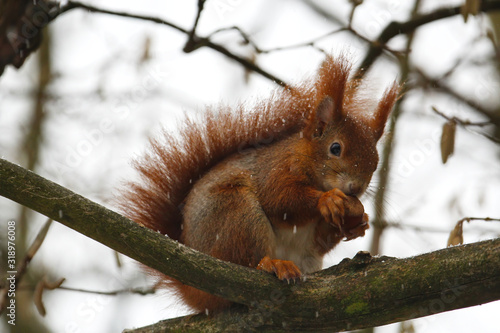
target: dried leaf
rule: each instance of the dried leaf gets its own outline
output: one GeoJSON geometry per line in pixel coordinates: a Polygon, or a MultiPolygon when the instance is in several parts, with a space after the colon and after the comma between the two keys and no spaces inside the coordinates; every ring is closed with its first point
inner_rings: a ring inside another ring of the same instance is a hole
{"type": "Polygon", "coordinates": [[[461,10],[461,14],[464,18],[464,22],[466,23],[468,18],[468,15],[476,15],[479,13],[481,6],[481,0],[466,0],[464,4],[462,5],[461,10]]]}
{"type": "Polygon", "coordinates": [[[454,120],[450,120],[443,125],[441,140],[441,155],[443,164],[445,164],[450,156],[453,154],[454,150],[455,140],[456,127],[456,123],[454,120]]]}
{"type": "Polygon", "coordinates": [[[114,250],[115,261],[118,268],[121,268],[122,267],[122,263],[121,261],[119,252],[115,251],[114,250]]]}
{"type": "Polygon", "coordinates": [[[488,29],[486,33],[487,38],[490,40],[493,46],[493,47],[497,48],[496,40],[495,35],[495,33],[490,29],[488,29]]]}
{"type": "Polygon", "coordinates": [[[448,237],[447,247],[459,245],[463,244],[463,221],[459,221],[451,232],[449,238],[448,237]]]}
{"type": "Polygon", "coordinates": [[[488,19],[489,17],[490,25],[491,29],[487,29],[487,36],[493,43],[496,49],[497,46],[498,48],[498,38],[500,35],[500,14],[498,11],[494,11],[487,14],[488,19]]]}
{"type": "Polygon", "coordinates": [[[480,13],[481,5],[482,0],[470,0],[470,14],[472,15],[476,15],[480,13]]]}
{"type": "Polygon", "coordinates": [[[143,64],[149,60],[151,59],[151,47],[152,41],[150,36],[146,36],[143,47],[142,55],[139,61],[139,64],[143,64]]]}
{"type": "Polygon", "coordinates": [[[415,329],[412,322],[410,321],[405,321],[400,323],[399,332],[400,333],[415,333],[415,329]]]}

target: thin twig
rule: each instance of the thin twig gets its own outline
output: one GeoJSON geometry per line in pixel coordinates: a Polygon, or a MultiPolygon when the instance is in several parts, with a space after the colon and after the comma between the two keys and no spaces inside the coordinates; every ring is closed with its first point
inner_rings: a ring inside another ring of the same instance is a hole
{"type": "MultiPolygon", "coordinates": [[[[102,291],[92,290],[62,286],[54,288],[56,289],[76,292],[93,294],[110,296],[114,296],[122,294],[135,294],[142,295],[155,294],[157,290],[156,286],[150,287],[144,287],[130,288],[122,289],[111,291],[102,291]]],[[[34,287],[30,286],[24,286],[19,288],[20,291],[32,291],[34,287]]]]}
{"type": "Polygon", "coordinates": [[[327,11],[323,8],[318,5],[318,4],[311,0],[303,0],[301,1],[310,7],[308,8],[310,8],[319,15],[331,22],[332,22],[338,25],[345,26],[346,24],[343,20],[338,17],[327,11]]]}
{"type": "Polygon", "coordinates": [[[449,121],[453,121],[465,127],[470,126],[475,126],[482,127],[491,125],[493,124],[489,121],[479,122],[472,122],[468,120],[463,120],[459,118],[454,116],[452,117],[446,115],[438,110],[436,107],[432,106],[432,110],[439,115],[449,121]]]}
{"type": "MultiPolygon", "coordinates": [[[[348,31],[348,29],[346,28],[341,28],[337,29],[322,35],[318,37],[313,38],[312,40],[301,43],[285,46],[266,49],[261,49],[260,52],[263,53],[268,53],[287,50],[295,49],[310,46],[319,50],[320,49],[314,44],[317,42],[323,39],[333,35],[341,32],[348,31]]],[[[323,54],[324,50],[320,50],[323,54]]]]}
{"type": "MultiPolygon", "coordinates": [[[[416,73],[422,78],[425,83],[425,87],[431,87],[435,90],[440,91],[452,97],[460,102],[465,104],[474,109],[479,113],[489,118],[490,123],[496,126],[496,127],[500,127],[500,116],[496,114],[496,112],[488,110],[483,107],[476,102],[465,97],[455,91],[439,79],[433,79],[426,75],[424,71],[418,68],[415,68],[414,71],[416,73]]],[[[482,134],[493,142],[500,142],[500,138],[493,137],[486,134],[482,134]]]]}
{"type": "Polygon", "coordinates": [[[489,222],[500,222],[500,218],[481,217],[465,217],[458,221],[457,223],[461,223],[467,221],[465,222],[475,221],[479,220],[489,222]]]}
{"type": "MultiPolygon", "coordinates": [[[[394,138],[396,130],[397,121],[402,109],[401,105],[404,98],[405,89],[409,89],[404,85],[407,80],[410,72],[409,63],[410,52],[413,41],[414,34],[410,32],[406,44],[406,51],[400,62],[401,74],[400,83],[402,87],[401,98],[396,102],[387,131],[389,134],[383,148],[381,161],[381,165],[379,169],[379,186],[375,194],[375,201],[374,203],[376,211],[374,219],[375,225],[370,248],[370,252],[374,254],[380,253],[381,238],[385,228],[384,221],[385,220],[386,190],[389,184],[390,169],[391,167],[390,161],[394,145],[394,138]]],[[[412,12],[412,17],[417,16],[421,1],[415,0],[412,12]]]]}
{"type": "Polygon", "coordinates": [[[188,40],[185,45],[183,51],[187,53],[191,52],[195,50],[197,45],[196,45],[195,41],[196,31],[204,6],[206,0],[198,0],[198,10],[193,27],[190,32],[188,40]]]}
{"type": "Polygon", "coordinates": [[[356,10],[358,6],[362,4],[364,2],[361,0],[352,0],[351,3],[352,3],[352,7],[350,13],[348,21],[348,28],[351,29],[352,27],[352,23],[354,16],[356,10]]]}
{"type": "MultiPolygon", "coordinates": [[[[374,41],[362,62],[360,68],[354,77],[360,78],[364,75],[382,53],[384,49],[383,47],[394,37],[398,35],[412,33],[418,28],[429,23],[460,14],[461,6],[449,7],[438,9],[432,12],[414,17],[406,22],[401,22],[391,21],[381,33],[375,42],[374,41]]],[[[500,9],[500,1],[482,1],[481,6],[481,12],[490,12],[500,9]]]]}
{"type": "Polygon", "coordinates": [[[384,228],[391,228],[403,230],[405,229],[408,230],[408,229],[413,230],[418,232],[439,233],[449,233],[448,229],[432,227],[427,226],[423,226],[416,224],[412,224],[397,222],[391,222],[383,221],[383,224],[384,228]]]}
{"type": "Polygon", "coordinates": [[[480,217],[466,217],[464,218],[463,218],[457,222],[454,228],[450,233],[447,243],[447,247],[453,246],[460,245],[464,243],[463,230],[463,224],[464,222],[468,222],[468,223],[473,220],[478,220],[490,222],[490,221],[499,222],[500,222],[500,218],[480,217]]]}
{"type": "MultiPolygon", "coordinates": [[[[19,282],[25,273],[28,265],[35,255],[42,244],[52,223],[52,219],[48,219],[44,226],[40,230],[35,239],[27,251],[26,255],[16,268],[15,278],[14,283],[16,289],[19,283],[19,282]]],[[[0,313],[2,313],[7,305],[7,292],[6,292],[9,288],[6,287],[3,291],[1,296],[0,313]]]]}
{"type": "MultiPolygon", "coordinates": [[[[285,88],[289,87],[285,82],[274,75],[264,70],[251,61],[242,57],[236,55],[223,46],[212,42],[209,38],[197,36],[196,34],[192,34],[192,39],[194,47],[196,48],[206,47],[218,52],[239,63],[247,69],[255,72],[285,88]]],[[[177,25],[165,20],[156,17],[139,15],[132,14],[124,12],[107,10],[75,1],[68,1],[68,3],[61,7],[59,14],[61,14],[73,9],[82,9],[90,12],[106,14],[123,17],[138,19],[152,22],[168,26],[188,36],[192,33],[177,25]]]]}
{"type": "Polygon", "coordinates": [[[102,295],[113,296],[123,294],[135,294],[142,295],[155,294],[158,288],[152,287],[145,287],[129,288],[104,292],[106,291],[98,291],[75,288],[62,286],[56,289],[71,291],[84,293],[88,293],[102,295]]]}
{"type": "Polygon", "coordinates": [[[41,246],[44,240],[53,221],[52,219],[48,219],[44,225],[40,230],[35,239],[29,248],[24,258],[18,266],[16,270],[17,271],[16,278],[16,286],[24,274],[29,264],[41,246]]]}
{"type": "Polygon", "coordinates": [[[245,44],[251,45],[255,52],[258,53],[265,53],[265,51],[261,50],[258,46],[250,37],[250,35],[237,26],[229,26],[231,27],[226,27],[220,28],[214,31],[207,36],[207,38],[211,38],[216,35],[222,32],[230,31],[234,31],[238,32],[238,33],[243,40],[245,44]]]}

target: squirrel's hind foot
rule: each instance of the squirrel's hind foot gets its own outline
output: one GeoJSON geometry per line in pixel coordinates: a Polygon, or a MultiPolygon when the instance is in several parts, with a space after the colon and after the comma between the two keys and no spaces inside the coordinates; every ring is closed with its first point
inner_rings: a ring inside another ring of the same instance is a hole
{"type": "Polygon", "coordinates": [[[291,281],[295,282],[300,279],[302,274],[300,270],[294,262],[285,260],[272,259],[266,255],[258,264],[257,269],[266,271],[270,273],[274,273],[280,280],[287,280],[288,284],[291,281]]]}

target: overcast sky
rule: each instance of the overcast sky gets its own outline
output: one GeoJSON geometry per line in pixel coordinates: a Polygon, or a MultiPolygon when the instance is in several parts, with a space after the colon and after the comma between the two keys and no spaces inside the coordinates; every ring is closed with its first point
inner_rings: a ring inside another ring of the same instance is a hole
{"type": "MultiPolygon", "coordinates": [[[[214,51],[203,48],[189,54],[181,52],[187,37],[168,27],[142,21],[74,10],[61,16],[51,25],[53,77],[45,110],[48,115],[43,131],[43,147],[36,172],[91,199],[113,208],[113,198],[124,181],[135,177],[130,161],[144,152],[149,137],[157,135],[162,127],[174,131],[184,112],[191,116],[203,111],[205,106],[223,102],[233,104],[268,95],[277,85],[253,72],[248,77],[242,67],[214,51]],[[145,44],[149,44],[149,60],[142,61],[145,44]]],[[[387,229],[382,241],[382,254],[404,258],[445,247],[449,231],[465,216],[500,217],[500,175],[498,147],[472,130],[457,129],[455,153],[446,165],[442,165],[439,144],[443,120],[432,111],[432,105],[447,114],[475,121],[483,120],[468,108],[447,96],[418,90],[408,93],[396,132],[396,141],[387,206],[387,220],[421,228],[420,232],[408,227],[387,229]]],[[[484,35],[489,22],[484,18],[469,18],[467,25],[459,16],[426,25],[417,31],[412,50],[411,64],[435,78],[454,67],[458,59],[464,59],[448,82],[454,89],[490,108],[498,107],[498,76],[490,65],[472,66],[473,59],[481,62],[493,53],[491,45],[484,35]]],[[[300,1],[265,1],[209,0],[197,31],[202,36],[221,28],[238,25],[263,49],[289,46],[310,41],[340,27],[320,16],[300,1]]],[[[170,317],[186,314],[186,310],[168,295],[110,297],[66,291],[54,291],[45,293],[47,315],[43,321],[56,332],[117,332],[127,328],[143,326],[170,317]]],[[[107,290],[150,285],[152,281],[141,275],[134,262],[123,257],[124,267],[118,268],[111,250],[55,222],[32,265],[50,272],[51,276],[66,278],[65,286],[93,290],[107,290]]],[[[23,163],[20,146],[33,104],[32,92],[36,87],[37,56],[33,54],[20,70],[8,68],[0,79],[0,156],[14,162],[23,163]]],[[[416,332],[492,332],[498,328],[499,301],[491,304],[414,320],[416,332]]],[[[324,56],[314,48],[302,47],[258,55],[257,65],[288,83],[298,82],[314,72],[324,56]]],[[[194,21],[197,1],[85,1],[109,9],[162,18],[189,30],[194,21]]],[[[358,7],[352,26],[359,34],[373,40],[391,20],[408,20],[412,2],[372,0],[358,7]]],[[[316,45],[333,53],[349,52],[356,66],[364,55],[368,46],[344,31],[323,39],[316,45]]],[[[396,63],[391,57],[381,57],[369,74],[372,83],[366,92],[378,97],[389,83],[399,75],[396,63]]],[[[326,267],[369,247],[372,235],[370,230],[364,238],[340,244],[325,260],[326,267]]],[[[465,225],[465,242],[473,242],[498,236],[499,225],[478,222],[465,225]]],[[[251,57],[252,51],[233,30],[217,34],[213,39],[238,55],[251,57]]],[[[346,1],[315,1],[346,23],[350,8],[346,1]]],[[[8,200],[0,197],[0,221],[15,220],[18,208],[8,200]]],[[[395,50],[404,50],[405,38],[397,37],[388,45],[395,50]]],[[[41,227],[45,217],[37,215],[32,223],[31,236],[41,227]]],[[[367,212],[373,216],[373,201],[368,196],[363,199],[367,212]]],[[[423,11],[433,10],[438,2],[424,1],[423,11]]],[[[376,332],[397,332],[398,325],[389,325],[376,332]]],[[[439,1],[440,5],[461,3],[457,1],[439,1]]]]}

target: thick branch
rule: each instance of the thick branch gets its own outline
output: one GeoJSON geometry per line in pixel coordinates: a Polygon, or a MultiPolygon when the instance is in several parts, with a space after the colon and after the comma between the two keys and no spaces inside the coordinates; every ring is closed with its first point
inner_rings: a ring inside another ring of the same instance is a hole
{"type": "Polygon", "coordinates": [[[287,297],[280,295],[279,291],[256,304],[250,311],[242,309],[208,318],[204,315],[166,320],[150,326],[128,332],[138,333],[191,330],[200,330],[204,332],[235,331],[239,330],[265,332],[274,332],[284,328],[289,331],[302,331],[326,332],[357,329],[388,324],[497,300],[500,298],[500,239],[446,249],[406,259],[400,259],[383,257],[375,259],[364,253],[360,253],[352,260],[346,259],[338,265],[308,277],[307,282],[295,288],[293,294],[287,297]],[[279,308],[281,312],[277,316],[274,308],[279,308]],[[491,268],[493,272],[485,272],[491,268]]]}
{"type": "Polygon", "coordinates": [[[161,272],[200,289],[236,302],[248,305],[253,301],[269,294],[280,286],[279,281],[264,273],[216,259],[191,249],[147,228],[143,227],[120,215],[32,172],[0,158],[0,195],[36,211],[105,245],[161,272]],[[261,289],[256,292],[257,286],[261,289]]]}
{"type": "Polygon", "coordinates": [[[162,322],[170,328],[180,328],[201,329],[206,332],[219,330],[224,327],[243,327],[249,330],[272,331],[284,329],[299,331],[334,331],[374,326],[484,303],[500,299],[500,239],[446,249],[408,259],[374,258],[365,253],[358,254],[353,260],[346,260],[336,266],[309,276],[307,280],[295,286],[288,285],[262,272],[218,260],[188,248],[137,224],[52,182],[0,158],[0,194],[39,212],[128,256],[197,288],[249,306],[251,310],[242,309],[236,310],[237,315],[227,312],[214,317],[198,316],[162,322]]]}

